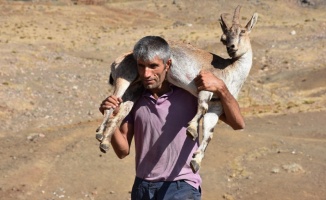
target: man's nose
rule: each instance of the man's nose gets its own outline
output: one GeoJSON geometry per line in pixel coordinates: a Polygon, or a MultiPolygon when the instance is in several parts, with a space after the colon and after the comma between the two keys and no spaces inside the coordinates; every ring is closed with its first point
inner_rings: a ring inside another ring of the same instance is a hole
{"type": "Polygon", "coordinates": [[[144,77],[150,77],[152,73],[152,70],[151,69],[146,67],[144,70],[144,77]]]}

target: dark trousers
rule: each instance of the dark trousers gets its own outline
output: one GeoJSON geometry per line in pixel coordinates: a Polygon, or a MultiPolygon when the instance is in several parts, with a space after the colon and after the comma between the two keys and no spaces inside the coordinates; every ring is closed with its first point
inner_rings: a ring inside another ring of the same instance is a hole
{"type": "Polygon", "coordinates": [[[182,180],[178,181],[166,182],[152,182],[146,181],[137,177],[136,176],[132,190],[131,199],[134,200],[201,200],[201,193],[200,189],[198,190],[189,184],[182,180]]]}

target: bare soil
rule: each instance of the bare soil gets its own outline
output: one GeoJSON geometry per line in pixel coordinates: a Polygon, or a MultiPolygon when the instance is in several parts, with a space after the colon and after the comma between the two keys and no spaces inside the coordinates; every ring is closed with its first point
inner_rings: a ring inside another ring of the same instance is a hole
{"type": "Polygon", "coordinates": [[[129,199],[134,176],[134,150],[127,158],[119,160],[111,150],[106,154],[100,153],[94,133],[102,118],[98,110],[99,103],[111,92],[111,87],[107,84],[111,62],[119,55],[132,49],[135,42],[145,35],[159,35],[171,40],[188,42],[208,51],[227,57],[227,52],[219,40],[221,33],[218,20],[220,14],[226,12],[232,13],[237,5],[242,5],[242,25],[246,24],[255,11],[259,14],[258,22],[251,34],[254,57],[252,70],[240,94],[239,101],[247,125],[244,131],[235,131],[221,122],[215,129],[215,135],[209,146],[200,171],[203,179],[203,199],[286,200],[323,200],[326,196],[326,134],[325,130],[326,108],[326,66],[325,62],[326,28],[326,4],[324,0],[304,1],[297,0],[271,1],[267,0],[225,1],[220,0],[132,1],[67,1],[1,1],[0,6],[0,144],[0,200],[45,199],[105,199],[120,200],[129,199]]]}

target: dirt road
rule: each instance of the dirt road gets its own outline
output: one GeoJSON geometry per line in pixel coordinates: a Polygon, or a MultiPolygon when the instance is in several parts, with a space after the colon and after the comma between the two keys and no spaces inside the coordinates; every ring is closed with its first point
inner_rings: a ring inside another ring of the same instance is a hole
{"type": "Polygon", "coordinates": [[[0,1],[0,84],[0,200],[35,199],[106,199],[119,200],[128,199],[134,175],[134,153],[120,161],[112,151],[102,155],[95,139],[95,131],[102,117],[97,109],[99,104],[112,90],[107,84],[110,63],[120,54],[130,50],[135,42],[145,35],[160,35],[168,39],[187,42],[227,58],[226,52],[219,40],[221,33],[218,22],[219,15],[223,12],[232,12],[238,4],[242,4],[242,24],[246,23],[254,12],[260,13],[258,22],[251,34],[254,57],[253,69],[240,94],[239,102],[246,121],[246,130],[234,131],[221,122],[218,126],[214,137],[208,148],[201,171],[203,182],[203,199],[252,200],[307,199],[324,200],[326,195],[325,181],[326,177],[326,134],[324,126],[326,117],[326,67],[325,63],[326,25],[325,16],[326,4],[323,0],[307,1],[279,1],[255,0],[226,2],[222,1],[179,1],[110,1],[96,5],[85,5],[89,1],[73,3],[69,1],[34,2],[0,1]]]}

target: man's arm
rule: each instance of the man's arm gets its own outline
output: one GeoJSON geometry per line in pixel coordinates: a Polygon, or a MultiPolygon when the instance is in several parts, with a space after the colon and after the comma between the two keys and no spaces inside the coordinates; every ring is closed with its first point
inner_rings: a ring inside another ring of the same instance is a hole
{"type": "Polygon", "coordinates": [[[210,72],[206,71],[201,71],[197,77],[196,76],[195,82],[197,86],[199,91],[204,90],[210,91],[213,92],[219,97],[223,107],[224,112],[220,117],[220,119],[229,125],[235,130],[243,129],[245,126],[244,120],[239,107],[238,103],[231,93],[229,91],[227,87],[223,81],[210,72]]]}
{"type": "MultiPolygon", "coordinates": [[[[133,136],[133,125],[127,122],[123,122],[120,127],[117,127],[111,139],[111,144],[117,156],[122,159],[128,155],[129,155],[131,143],[133,136]]],[[[103,114],[106,109],[114,108],[113,117],[119,112],[119,106],[123,99],[112,96],[114,95],[110,96],[104,100],[103,101],[99,108],[100,112],[103,114]]]]}
{"type": "Polygon", "coordinates": [[[111,144],[117,156],[121,159],[129,155],[130,151],[131,142],[133,137],[133,125],[127,122],[121,124],[120,128],[116,128],[115,132],[112,136],[111,140],[111,144]]]}

